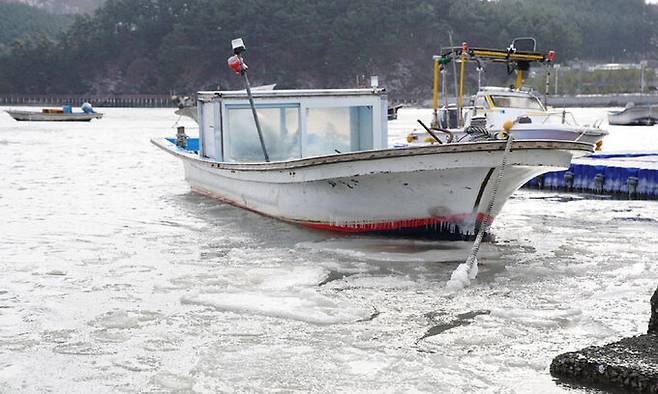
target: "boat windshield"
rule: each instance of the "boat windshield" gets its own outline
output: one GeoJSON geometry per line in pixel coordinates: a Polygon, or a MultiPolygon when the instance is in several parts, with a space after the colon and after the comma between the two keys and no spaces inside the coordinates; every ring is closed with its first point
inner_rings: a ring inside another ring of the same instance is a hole
{"type": "Polygon", "coordinates": [[[544,111],[543,105],[539,101],[536,97],[510,96],[499,96],[493,95],[490,96],[493,103],[496,107],[516,108],[529,109],[541,111],[544,111]]]}

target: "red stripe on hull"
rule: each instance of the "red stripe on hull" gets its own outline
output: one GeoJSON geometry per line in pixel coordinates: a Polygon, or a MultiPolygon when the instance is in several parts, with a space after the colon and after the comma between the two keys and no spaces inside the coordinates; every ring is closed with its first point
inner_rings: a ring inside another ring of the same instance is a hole
{"type": "MultiPolygon", "coordinates": [[[[414,219],[408,219],[374,223],[335,224],[318,222],[311,222],[268,215],[225,198],[207,190],[197,187],[192,187],[193,191],[206,196],[216,199],[234,206],[248,210],[262,215],[316,229],[338,232],[349,233],[359,233],[376,232],[395,231],[405,229],[413,229],[450,224],[460,225],[472,214],[464,214],[414,219]]],[[[481,223],[485,217],[483,213],[477,213],[477,223],[481,223]]],[[[494,221],[494,216],[489,216],[488,221],[490,225],[494,221]]]]}
{"type": "MultiPolygon", "coordinates": [[[[317,229],[339,232],[352,233],[380,232],[387,231],[394,231],[404,229],[410,229],[428,227],[438,225],[453,224],[458,225],[463,223],[471,214],[461,214],[442,217],[437,217],[399,220],[387,222],[371,223],[362,223],[345,225],[322,223],[299,221],[293,221],[301,225],[317,229]]],[[[477,218],[477,222],[481,222],[484,218],[484,214],[478,213],[477,218]]],[[[490,225],[494,218],[490,216],[488,221],[490,225]]]]}

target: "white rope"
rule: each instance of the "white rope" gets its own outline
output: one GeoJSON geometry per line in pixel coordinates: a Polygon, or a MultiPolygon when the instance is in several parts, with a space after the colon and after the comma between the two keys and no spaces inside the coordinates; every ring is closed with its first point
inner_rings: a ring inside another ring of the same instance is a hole
{"type": "Polygon", "coordinates": [[[178,119],[175,122],[171,128],[173,128],[177,126],[181,119],[183,115],[179,115],[178,119]]]}
{"type": "Polygon", "coordinates": [[[513,140],[511,134],[509,134],[503,155],[501,165],[499,169],[497,177],[491,192],[491,197],[484,213],[480,228],[470,252],[465,263],[460,264],[453,272],[446,286],[449,290],[460,290],[469,285],[471,280],[477,276],[478,271],[477,256],[484,234],[488,231],[489,225],[489,219],[495,203],[497,191],[502,181],[506,167],[513,140]]]}

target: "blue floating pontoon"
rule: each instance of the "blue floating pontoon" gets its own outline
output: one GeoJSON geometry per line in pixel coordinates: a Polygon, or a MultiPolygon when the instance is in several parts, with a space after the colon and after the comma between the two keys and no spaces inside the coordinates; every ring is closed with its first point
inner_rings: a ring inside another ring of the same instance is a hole
{"type": "Polygon", "coordinates": [[[586,158],[575,159],[567,171],[547,173],[530,181],[526,186],[543,189],[552,189],[613,195],[621,198],[658,199],[658,152],[634,152],[632,153],[618,153],[596,154],[586,158]]]}

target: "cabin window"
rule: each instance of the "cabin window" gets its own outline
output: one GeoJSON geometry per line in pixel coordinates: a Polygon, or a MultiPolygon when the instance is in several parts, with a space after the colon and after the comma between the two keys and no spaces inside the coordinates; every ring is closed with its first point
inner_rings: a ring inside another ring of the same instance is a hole
{"type": "Polygon", "coordinates": [[[215,129],[214,127],[215,123],[213,107],[214,108],[213,103],[204,103],[200,105],[201,115],[199,119],[202,125],[200,137],[203,141],[203,156],[216,159],[219,157],[217,150],[217,146],[215,142],[215,129]]]}
{"type": "MultiPolygon", "coordinates": [[[[299,105],[287,105],[265,106],[257,105],[257,111],[264,141],[270,160],[277,161],[301,157],[300,124],[300,112],[299,105]]],[[[264,160],[263,152],[260,143],[251,108],[247,105],[227,105],[227,128],[230,132],[227,136],[227,161],[259,162],[264,160]]]]}
{"type": "Polygon", "coordinates": [[[306,109],[306,125],[303,140],[303,153],[304,157],[373,149],[372,106],[354,106],[352,107],[318,107],[306,109]]]}
{"type": "Polygon", "coordinates": [[[541,103],[534,97],[505,96],[498,96],[492,95],[491,97],[493,104],[497,107],[517,108],[534,110],[543,111],[544,109],[541,103]]]}

